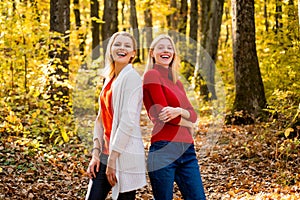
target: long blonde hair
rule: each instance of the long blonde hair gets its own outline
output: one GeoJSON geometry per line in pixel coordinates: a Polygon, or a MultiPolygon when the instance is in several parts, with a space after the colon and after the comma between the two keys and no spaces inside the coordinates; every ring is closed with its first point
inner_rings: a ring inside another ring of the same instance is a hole
{"type": "MultiPolygon", "coordinates": [[[[131,34],[127,32],[121,31],[122,32],[117,32],[112,35],[109,40],[107,46],[105,56],[105,66],[104,70],[103,75],[105,78],[111,78],[114,76],[114,72],[115,68],[114,61],[112,58],[111,53],[111,48],[117,36],[121,35],[124,36],[131,38],[131,39],[133,43],[133,50],[136,51],[137,49],[137,44],[135,39],[132,34],[131,34]]],[[[132,59],[128,62],[130,63],[134,60],[132,59]]]]}
{"type": "Polygon", "coordinates": [[[175,44],[173,40],[170,36],[165,34],[160,34],[162,35],[157,36],[152,42],[150,46],[148,55],[147,62],[144,73],[145,74],[148,70],[153,69],[153,67],[155,63],[155,58],[151,56],[151,51],[152,53],[154,49],[158,42],[163,39],[168,39],[170,42],[174,50],[174,54],[173,59],[170,64],[169,67],[171,67],[172,73],[173,82],[176,83],[178,79],[177,72],[180,66],[180,60],[179,56],[178,51],[175,46],[175,44]]]}

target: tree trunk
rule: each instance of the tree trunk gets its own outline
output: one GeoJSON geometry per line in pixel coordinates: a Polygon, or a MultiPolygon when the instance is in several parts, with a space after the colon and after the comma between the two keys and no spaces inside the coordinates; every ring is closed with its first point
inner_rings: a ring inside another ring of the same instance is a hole
{"type": "Polygon", "coordinates": [[[179,16],[178,29],[179,33],[181,33],[185,35],[186,34],[187,24],[187,17],[188,7],[187,0],[181,0],[181,3],[179,15],[180,17],[179,16]]]}
{"type": "Polygon", "coordinates": [[[118,0],[104,0],[104,8],[103,19],[104,23],[102,25],[101,33],[102,37],[103,45],[102,43],[103,53],[104,51],[103,55],[105,55],[108,39],[110,38],[112,34],[118,31],[118,19],[117,21],[118,14],[117,3],[118,5],[118,0]]]}
{"type": "Polygon", "coordinates": [[[149,47],[150,47],[151,43],[153,39],[152,30],[153,25],[152,18],[152,14],[150,1],[149,0],[146,4],[146,8],[144,12],[145,24],[146,28],[145,33],[146,31],[146,46],[149,47]]]}
{"type": "Polygon", "coordinates": [[[298,29],[299,31],[300,23],[300,0],[298,0],[298,17],[299,25],[298,29]]]}
{"type": "Polygon", "coordinates": [[[171,0],[170,2],[170,6],[171,14],[167,15],[167,22],[168,32],[170,36],[171,36],[175,43],[177,42],[176,34],[177,35],[174,31],[177,30],[178,18],[177,8],[177,4],[176,0],[171,0]]]}
{"type": "MultiPolygon", "coordinates": [[[[121,6],[122,4],[121,11],[121,23],[124,27],[125,23],[125,16],[124,12],[125,8],[125,0],[122,0],[121,6]]],[[[125,31],[124,29],[123,31],[125,31]]]]}
{"type": "Polygon", "coordinates": [[[111,25],[111,32],[110,36],[114,33],[118,31],[118,0],[111,0],[111,16],[112,20],[111,25]]]}
{"type": "Polygon", "coordinates": [[[79,5],[79,0],[75,0],[73,1],[74,7],[73,11],[75,16],[75,23],[77,32],[79,30],[78,38],[81,42],[80,43],[79,48],[81,59],[81,67],[86,69],[87,66],[84,60],[85,58],[84,54],[85,42],[85,37],[83,33],[81,32],[80,31],[81,25],[81,21],[79,5]]]}
{"type": "Polygon", "coordinates": [[[293,47],[293,42],[298,39],[297,38],[298,31],[296,27],[298,27],[297,24],[297,9],[295,7],[293,0],[289,0],[288,2],[288,6],[287,11],[288,9],[288,14],[287,31],[288,29],[287,36],[288,39],[285,45],[289,48],[289,47],[293,47]]]}
{"type": "MultiPolygon", "coordinates": [[[[198,44],[198,1],[196,0],[191,0],[190,3],[190,27],[189,40],[190,38],[189,47],[189,59],[192,64],[194,68],[194,76],[195,86],[194,90],[197,92],[200,92],[200,95],[204,95],[207,96],[208,92],[208,90],[206,84],[205,84],[201,73],[200,73],[202,66],[197,65],[196,63],[202,63],[202,61],[199,61],[198,56],[200,56],[194,53],[198,52],[197,45],[194,44],[198,44]],[[193,41],[194,45],[192,43],[193,41]]],[[[201,19],[208,17],[202,14],[202,15],[201,19]]],[[[202,7],[204,5],[200,5],[202,9],[202,7]]]]}
{"type": "Polygon", "coordinates": [[[243,111],[248,114],[252,116],[258,116],[262,114],[262,109],[266,108],[266,100],[264,91],[264,87],[261,76],[258,60],[256,49],[255,27],[254,10],[254,0],[232,0],[233,17],[232,20],[233,32],[233,52],[234,68],[236,91],[234,105],[234,111],[243,111]]]}
{"type": "Polygon", "coordinates": [[[267,5],[267,0],[264,0],[264,12],[265,24],[265,28],[266,32],[268,32],[269,26],[268,18],[267,5]]]}
{"type": "Polygon", "coordinates": [[[282,19],[282,0],[276,0],[276,4],[275,17],[275,33],[281,32],[283,30],[281,30],[283,26],[282,19]]]}
{"type": "MultiPolygon", "coordinates": [[[[151,4],[151,0],[149,2],[148,0],[145,4],[146,7],[144,11],[145,27],[143,32],[145,33],[146,45],[147,48],[142,48],[143,53],[142,51],[143,58],[145,58],[149,50],[149,48],[153,39],[153,34],[152,29],[153,25],[152,18],[151,4]]],[[[143,44],[142,42],[142,46],[144,46],[143,44]]]]}
{"type": "Polygon", "coordinates": [[[192,66],[189,60],[188,53],[188,42],[186,37],[187,29],[188,7],[187,0],[181,0],[180,3],[181,1],[178,20],[178,27],[177,29],[179,33],[177,37],[178,37],[178,41],[177,41],[181,58],[181,60],[184,64],[183,65],[184,69],[183,70],[184,72],[182,73],[188,81],[190,77],[193,76],[194,66],[192,66]]]}
{"type": "Polygon", "coordinates": [[[70,30],[70,0],[51,0],[50,3],[50,31],[55,31],[64,34],[68,31],[70,30]]]}
{"type": "Polygon", "coordinates": [[[200,28],[202,36],[201,39],[201,46],[205,49],[206,53],[202,53],[201,55],[209,55],[211,59],[205,58],[199,60],[203,61],[200,63],[201,69],[203,73],[204,79],[206,83],[208,91],[208,94],[206,94],[206,99],[218,99],[215,90],[215,63],[217,60],[217,56],[218,44],[223,12],[224,0],[211,0],[213,1],[206,0],[202,0],[201,3],[201,28],[200,28]]]}
{"type": "Polygon", "coordinates": [[[91,0],[90,8],[91,10],[91,16],[92,24],[91,28],[92,30],[92,60],[96,60],[100,55],[100,28],[99,19],[100,21],[99,14],[99,4],[98,0],[91,0]]]}
{"type": "Polygon", "coordinates": [[[54,108],[62,107],[63,108],[68,108],[69,96],[69,90],[67,86],[65,86],[69,78],[69,64],[68,66],[69,53],[68,49],[69,45],[69,40],[70,20],[70,0],[50,0],[50,31],[55,31],[61,33],[61,37],[50,38],[52,39],[49,55],[51,62],[51,67],[49,75],[50,83],[48,92],[50,103],[54,108]]]}
{"type": "Polygon", "coordinates": [[[133,34],[136,40],[137,44],[137,49],[135,62],[141,62],[140,55],[140,41],[139,36],[138,23],[136,11],[136,4],[135,0],[130,0],[130,23],[133,30],[133,34]]]}
{"type": "Polygon", "coordinates": [[[198,1],[196,0],[191,0],[190,3],[191,3],[190,8],[190,30],[189,37],[195,41],[198,41],[198,1]]]}

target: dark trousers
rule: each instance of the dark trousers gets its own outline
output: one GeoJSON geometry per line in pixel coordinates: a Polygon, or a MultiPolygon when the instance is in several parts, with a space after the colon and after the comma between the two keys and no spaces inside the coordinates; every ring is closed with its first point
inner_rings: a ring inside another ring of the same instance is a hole
{"type": "MultiPolygon", "coordinates": [[[[92,180],[93,182],[89,197],[88,199],[91,200],[105,200],[112,187],[111,186],[108,181],[106,175],[107,162],[108,156],[106,155],[101,155],[100,158],[100,168],[99,172],[96,173],[96,178],[93,178],[92,180]]],[[[132,190],[134,191],[131,191],[123,193],[119,193],[118,200],[135,200],[135,198],[136,190],[132,190]]]]}

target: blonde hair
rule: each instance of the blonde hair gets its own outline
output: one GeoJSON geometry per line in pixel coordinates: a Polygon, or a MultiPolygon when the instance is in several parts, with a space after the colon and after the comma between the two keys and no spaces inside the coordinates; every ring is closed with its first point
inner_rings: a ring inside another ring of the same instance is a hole
{"type": "MultiPolygon", "coordinates": [[[[137,44],[135,39],[132,34],[131,34],[127,32],[121,31],[122,32],[117,32],[112,35],[109,40],[107,46],[105,56],[105,66],[104,70],[103,75],[105,78],[111,78],[114,76],[114,72],[115,68],[114,61],[112,58],[111,53],[111,48],[117,36],[121,36],[120,35],[128,37],[132,40],[133,44],[133,50],[136,51],[137,49],[137,44]]],[[[134,60],[132,59],[128,62],[130,63],[134,60]]]]}
{"type": "Polygon", "coordinates": [[[175,44],[173,40],[170,36],[165,34],[161,34],[154,39],[151,44],[149,50],[147,62],[144,73],[145,74],[148,70],[153,69],[153,67],[155,63],[155,58],[151,56],[151,51],[152,53],[154,49],[158,42],[163,39],[168,39],[170,42],[174,50],[174,54],[173,59],[170,64],[169,67],[171,67],[173,82],[176,83],[178,79],[177,74],[177,70],[179,69],[180,65],[180,60],[179,56],[178,51],[175,46],[175,44]]]}

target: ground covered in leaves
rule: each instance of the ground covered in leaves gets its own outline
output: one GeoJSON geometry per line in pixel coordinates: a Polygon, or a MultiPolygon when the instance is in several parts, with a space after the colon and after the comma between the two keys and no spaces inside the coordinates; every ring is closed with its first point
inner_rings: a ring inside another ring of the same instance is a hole
{"type": "MultiPolygon", "coordinates": [[[[300,177],[299,173],[300,151],[298,140],[284,138],[269,126],[263,123],[245,126],[223,126],[216,130],[215,141],[209,145],[208,137],[211,133],[209,124],[201,123],[195,137],[195,142],[205,190],[208,199],[300,199],[300,177]]],[[[66,144],[60,146],[44,145],[39,138],[29,139],[13,136],[8,136],[1,133],[0,144],[0,199],[84,199],[88,183],[88,179],[84,173],[88,165],[91,146],[84,141],[75,139],[66,144]]],[[[150,184],[138,191],[137,199],[153,199],[150,184]]],[[[180,193],[175,184],[174,191],[174,199],[181,199],[180,193]]],[[[148,123],[142,120],[144,132],[149,131],[148,123]]],[[[149,145],[149,138],[145,138],[146,149],[149,145]]]]}

